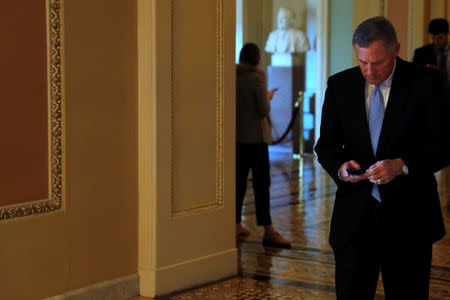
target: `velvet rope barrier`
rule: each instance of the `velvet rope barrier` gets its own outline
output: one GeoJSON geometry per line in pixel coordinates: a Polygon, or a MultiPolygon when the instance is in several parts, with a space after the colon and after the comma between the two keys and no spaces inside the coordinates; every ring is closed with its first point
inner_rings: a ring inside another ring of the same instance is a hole
{"type": "Polygon", "coordinates": [[[301,102],[303,105],[303,101],[301,101],[303,96],[303,94],[302,93],[299,100],[295,102],[290,121],[286,129],[282,135],[281,136],[281,137],[273,141],[272,141],[271,145],[276,145],[280,143],[285,139],[289,132],[292,128],[299,111],[300,106],[299,102],[301,102]]]}

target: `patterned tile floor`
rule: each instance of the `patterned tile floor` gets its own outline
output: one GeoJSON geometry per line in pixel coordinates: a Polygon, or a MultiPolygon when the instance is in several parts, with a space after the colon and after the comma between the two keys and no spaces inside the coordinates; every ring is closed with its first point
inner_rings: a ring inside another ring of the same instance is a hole
{"type": "MultiPolygon", "coordinates": [[[[246,238],[238,241],[239,257],[239,276],[165,297],[160,299],[175,300],[184,300],[259,299],[299,299],[322,300],[335,299],[334,290],[334,263],[332,251],[328,243],[329,224],[334,200],[335,185],[311,155],[305,157],[303,187],[299,175],[299,161],[292,159],[289,149],[282,147],[272,147],[270,152],[272,181],[271,190],[271,212],[274,225],[282,234],[293,241],[291,249],[282,249],[262,246],[261,242],[263,231],[256,226],[253,199],[253,191],[249,185],[244,205],[244,225],[251,230],[252,234],[246,238]]],[[[430,289],[430,299],[436,300],[450,299],[450,233],[445,238],[434,245],[430,289]]],[[[439,190],[448,234],[450,231],[450,167],[436,174],[439,184],[439,190]]],[[[375,300],[384,299],[382,284],[380,279],[375,300]]],[[[135,299],[149,299],[140,297],[135,299]]]]}

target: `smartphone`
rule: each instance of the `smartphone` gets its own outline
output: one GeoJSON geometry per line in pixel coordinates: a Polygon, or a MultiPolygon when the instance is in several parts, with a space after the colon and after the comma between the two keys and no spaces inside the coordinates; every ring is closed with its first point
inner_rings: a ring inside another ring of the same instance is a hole
{"type": "Polygon", "coordinates": [[[277,88],[272,88],[270,91],[270,92],[274,93],[279,89],[277,88]]]}
{"type": "Polygon", "coordinates": [[[352,168],[347,168],[346,170],[349,174],[354,175],[361,175],[365,173],[365,170],[352,168]]]}

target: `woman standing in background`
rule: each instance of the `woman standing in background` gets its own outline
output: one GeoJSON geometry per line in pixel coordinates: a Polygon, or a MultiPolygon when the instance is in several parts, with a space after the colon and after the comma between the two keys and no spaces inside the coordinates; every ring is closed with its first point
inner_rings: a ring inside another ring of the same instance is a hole
{"type": "Polygon", "coordinates": [[[290,247],[290,241],[281,236],[273,227],[270,214],[270,169],[268,147],[271,141],[270,102],[274,94],[267,90],[265,72],[258,67],[260,60],[260,51],[257,45],[252,43],[246,43],[240,52],[239,61],[236,71],[237,132],[236,159],[236,236],[250,235],[250,231],[241,225],[241,212],[246,190],[249,170],[252,169],[252,179],[254,191],[257,225],[264,226],[263,244],[282,247],[290,247]]]}

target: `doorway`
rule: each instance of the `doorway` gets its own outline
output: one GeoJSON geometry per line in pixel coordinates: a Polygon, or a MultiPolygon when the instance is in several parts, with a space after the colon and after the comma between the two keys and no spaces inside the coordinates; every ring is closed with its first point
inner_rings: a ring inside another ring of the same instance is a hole
{"type": "Polygon", "coordinates": [[[303,143],[305,152],[312,154],[314,145],[317,140],[322,103],[328,74],[326,49],[328,42],[327,34],[328,6],[327,1],[305,0],[270,0],[258,1],[236,0],[236,63],[238,62],[239,52],[244,43],[251,42],[257,44],[261,50],[261,67],[266,74],[269,89],[278,88],[273,100],[271,116],[273,128],[272,135],[274,139],[280,138],[285,132],[289,131],[285,138],[276,147],[272,147],[273,151],[283,151],[295,155],[299,153],[300,133],[300,119],[296,116],[292,129],[288,130],[289,124],[293,116],[296,102],[301,98],[303,99],[303,143]],[[293,11],[293,28],[305,36],[307,45],[292,56],[293,63],[291,69],[287,68],[281,60],[281,68],[278,53],[271,53],[267,48],[269,36],[278,29],[278,17],[281,8],[293,11]],[[302,97],[297,93],[302,90],[302,97]]]}
{"type": "MultiPolygon", "coordinates": [[[[318,164],[312,152],[312,148],[318,136],[318,127],[327,75],[327,54],[328,0],[268,0],[260,1],[236,0],[236,58],[238,59],[240,50],[247,41],[257,44],[261,50],[261,67],[266,74],[269,89],[275,87],[279,88],[271,103],[272,111],[281,115],[271,115],[272,120],[279,118],[287,122],[273,125],[273,138],[277,138],[284,133],[293,114],[295,102],[299,99],[298,90],[303,91],[303,137],[310,145],[304,149],[306,156],[294,157],[296,148],[295,132],[290,132],[282,142],[269,148],[271,176],[270,199],[272,222],[277,231],[291,241],[292,249],[262,246],[263,229],[256,225],[253,190],[249,179],[242,215],[244,227],[250,229],[250,235],[238,240],[239,260],[239,272],[244,281],[249,279],[278,284],[277,291],[285,287],[302,289],[301,293],[312,293],[319,295],[320,299],[334,299],[333,277],[332,254],[328,244],[328,235],[333,197],[335,186],[328,176],[318,164]],[[295,12],[294,27],[307,37],[309,46],[294,57],[289,57],[293,68],[289,74],[289,66],[275,60],[274,54],[265,50],[270,34],[278,29],[278,15],[281,8],[287,8],[295,12]],[[290,74],[291,85],[287,87],[281,86],[286,81],[272,76],[290,74]],[[274,109],[274,104],[285,105],[274,109]],[[291,93],[282,93],[283,87],[291,93]],[[314,288],[318,286],[322,287],[320,291],[314,288]]],[[[297,118],[294,123],[296,127],[301,121],[297,118]]],[[[300,127],[295,128],[300,135],[300,127]]]]}

